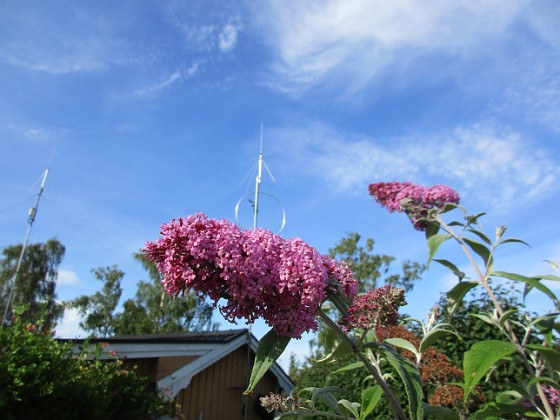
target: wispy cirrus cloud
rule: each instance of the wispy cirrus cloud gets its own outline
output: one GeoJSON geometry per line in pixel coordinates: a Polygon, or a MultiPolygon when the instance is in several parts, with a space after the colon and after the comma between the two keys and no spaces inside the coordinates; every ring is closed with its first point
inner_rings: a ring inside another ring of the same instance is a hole
{"type": "Polygon", "coordinates": [[[365,136],[344,134],[321,124],[310,124],[307,128],[269,130],[273,150],[289,163],[287,170],[321,180],[336,192],[343,193],[358,191],[362,193],[369,183],[393,180],[407,180],[419,183],[445,183],[451,185],[472,198],[494,205],[506,206],[515,200],[518,204],[538,199],[544,195],[556,190],[560,176],[560,170],[556,163],[558,156],[511,129],[490,123],[463,127],[457,127],[444,132],[424,133],[392,138],[373,138],[365,136]]]}
{"type": "Polygon", "coordinates": [[[407,66],[411,72],[415,70],[415,66],[409,64],[427,56],[444,56],[448,60],[462,60],[472,56],[483,56],[489,53],[489,46],[503,42],[509,28],[525,7],[525,3],[499,0],[471,3],[465,3],[438,1],[427,4],[407,0],[392,2],[362,0],[349,2],[341,0],[312,1],[304,4],[293,2],[267,2],[265,6],[255,6],[255,14],[264,35],[276,54],[271,85],[279,89],[294,92],[299,92],[326,82],[332,82],[342,77],[346,80],[344,89],[358,89],[375,80],[387,72],[407,66]]]}
{"type": "Polygon", "coordinates": [[[202,61],[197,61],[187,68],[178,69],[160,81],[158,81],[137,89],[133,92],[133,96],[137,98],[143,98],[156,96],[160,92],[177,83],[180,83],[193,77],[199,70],[202,64],[202,61]]]}
{"type": "Polygon", "coordinates": [[[168,1],[161,5],[167,21],[181,33],[185,41],[184,46],[187,50],[202,53],[210,53],[214,52],[223,53],[232,51],[237,45],[239,32],[244,29],[238,12],[239,8],[226,2],[203,2],[187,3],[180,1],[168,1]]]}

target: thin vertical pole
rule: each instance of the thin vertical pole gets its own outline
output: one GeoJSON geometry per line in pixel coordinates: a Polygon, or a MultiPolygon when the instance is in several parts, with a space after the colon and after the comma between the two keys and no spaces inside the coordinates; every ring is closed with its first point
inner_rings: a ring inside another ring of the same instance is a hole
{"type": "Polygon", "coordinates": [[[6,326],[7,319],[9,312],[15,289],[17,279],[21,266],[24,255],[28,242],[30,234],[37,212],[41,196],[43,192],[46,180],[48,173],[49,169],[46,169],[43,178],[37,198],[35,207],[32,207],[29,211],[28,226],[25,238],[18,261],[16,268],[15,274],[12,278],[12,282],[9,295],[7,300],[2,322],[2,326],[6,326]]]}
{"type": "Polygon", "coordinates": [[[260,145],[258,165],[258,169],[256,178],[255,189],[253,219],[253,229],[257,230],[256,229],[258,224],[258,215],[259,197],[259,193],[262,177],[263,155],[262,151],[263,145],[263,125],[261,122],[260,141],[260,145]]]}

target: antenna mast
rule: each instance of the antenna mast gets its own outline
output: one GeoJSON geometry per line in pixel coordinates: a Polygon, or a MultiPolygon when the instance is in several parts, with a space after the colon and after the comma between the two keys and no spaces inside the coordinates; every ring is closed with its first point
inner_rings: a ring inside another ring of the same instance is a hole
{"type": "Polygon", "coordinates": [[[253,229],[257,229],[258,217],[259,191],[262,178],[263,154],[262,150],[263,148],[263,125],[261,122],[260,139],[260,149],[259,153],[258,166],[256,178],[255,193],[254,198],[253,225],[253,229]]]}
{"type": "Polygon", "coordinates": [[[21,251],[14,276],[13,277],[9,295],[7,300],[2,322],[2,328],[6,325],[7,318],[9,313],[9,310],[14,293],[17,279],[21,266],[24,255],[28,242],[32,226],[36,217],[39,204],[41,196],[43,192],[46,180],[48,173],[48,167],[44,173],[39,192],[37,198],[35,206],[30,209],[28,213],[28,226],[24,242],[21,251]]]}

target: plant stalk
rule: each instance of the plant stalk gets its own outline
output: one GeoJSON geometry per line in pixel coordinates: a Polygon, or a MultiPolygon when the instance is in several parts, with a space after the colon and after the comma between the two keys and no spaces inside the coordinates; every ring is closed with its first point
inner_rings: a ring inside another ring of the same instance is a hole
{"type": "Polygon", "coordinates": [[[333,329],[351,348],[353,352],[367,368],[380,386],[385,394],[394,413],[399,420],[408,420],[408,417],[402,408],[400,404],[381,375],[379,373],[376,368],[366,356],[359,351],[355,343],[340,329],[338,325],[334,322],[324,313],[324,312],[320,311],[318,317],[329,327],[333,329]]]}

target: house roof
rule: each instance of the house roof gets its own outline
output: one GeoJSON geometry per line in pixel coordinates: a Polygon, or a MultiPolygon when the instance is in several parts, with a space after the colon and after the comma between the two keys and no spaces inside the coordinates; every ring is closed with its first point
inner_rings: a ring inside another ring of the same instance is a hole
{"type": "Polygon", "coordinates": [[[152,334],[130,335],[113,336],[109,337],[99,337],[87,339],[59,339],[62,341],[71,341],[75,343],[82,343],[87,340],[91,343],[97,343],[101,342],[110,344],[125,343],[133,344],[134,343],[228,343],[237,338],[248,333],[248,329],[234,329],[230,330],[195,332],[180,332],[152,334]]]}
{"type": "MultiPolygon", "coordinates": [[[[205,369],[236,349],[248,343],[252,351],[257,352],[258,340],[246,329],[200,332],[188,332],[136,335],[93,338],[89,339],[89,344],[104,343],[110,344],[104,350],[108,352],[114,350],[130,359],[141,358],[183,356],[198,356],[196,360],[184,366],[172,374],[158,382],[158,388],[165,391],[168,395],[173,396],[177,394],[179,390],[188,386],[193,376],[205,369]]],[[[294,388],[294,384],[289,377],[278,364],[274,363],[270,368],[271,373],[276,377],[281,387],[288,393],[294,388]]],[[[61,341],[69,341],[78,345],[83,343],[88,339],[57,339],[61,341]]],[[[100,358],[108,358],[107,353],[103,353],[100,358]]]]}

